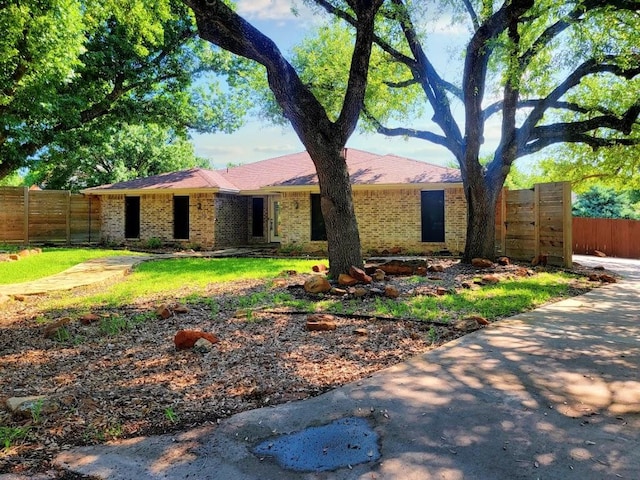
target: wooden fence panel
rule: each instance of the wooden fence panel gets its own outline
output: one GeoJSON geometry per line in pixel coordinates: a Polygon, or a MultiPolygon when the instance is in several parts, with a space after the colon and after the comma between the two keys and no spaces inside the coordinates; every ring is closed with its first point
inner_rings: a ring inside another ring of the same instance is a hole
{"type": "Polygon", "coordinates": [[[40,190],[33,191],[20,187],[0,188],[0,242],[25,244],[32,243],[63,243],[67,244],[97,242],[100,238],[100,205],[99,198],[77,194],[72,194],[68,191],[40,190]]]}
{"type": "Polygon", "coordinates": [[[640,258],[640,221],[636,220],[573,217],[573,251],[577,254],[592,254],[596,249],[612,257],[633,258],[640,258]]]}
{"type": "Polygon", "coordinates": [[[567,181],[554,183],[538,184],[532,189],[512,191],[508,190],[502,191],[497,217],[504,218],[503,225],[497,222],[496,239],[500,244],[496,250],[513,259],[528,261],[541,255],[546,256],[548,264],[570,266],[572,262],[572,241],[570,185],[567,181]]]}
{"type": "Polygon", "coordinates": [[[25,188],[3,187],[0,190],[0,243],[11,243],[17,239],[25,239],[25,231],[25,188]]]}

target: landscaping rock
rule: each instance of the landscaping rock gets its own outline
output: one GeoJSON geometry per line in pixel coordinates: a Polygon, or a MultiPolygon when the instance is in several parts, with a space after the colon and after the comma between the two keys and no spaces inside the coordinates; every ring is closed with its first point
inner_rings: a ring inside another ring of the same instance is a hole
{"type": "Polygon", "coordinates": [[[353,266],[350,267],[349,275],[354,278],[359,282],[361,283],[370,284],[372,281],[372,277],[368,275],[365,271],[357,267],[353,266]]]}
{"type": "Polygon", "coordinates": [[[500,256],[502,257],[498,257],[497,262],[499,265],[506,266],[511,264],[509,263],[511,263],[509,258],[505,256],[500,256]]]}
{"type": "Polygon", "coordinates": [[[544,254],[542,254],[535,257],[533,258],[531,264],[533,267],[540,266],[546,266],[548,261],[548,255],[544,254]]]}
{"type": "Polygon", "coordinates": [[[354,329],[354,334],[358,336],[367,336],[369,333],[367,329],[365,328],[358,328],[354,329]]]}
{"type": "Polygon", "coordinates": [[[46,326],[43,333],[45,338],[51,339],[55,337],[62,328],[71,323],[72,319],[68,317],[64,317],[46,326]]]}
{"type": "Polygon", "coordinates": [[[84,325],[88,325],[94,323],[95,323],[101,320],[101,317],[93,313],[89,313],[84,315],[79,318],[80,322],[84,325]]]}
{"type": "Polygon", "coordinates": [[[436,295],[441,296],[447,295],[449,292],[446,288],[442,287],[437,287],[436,290],[436,295]]]}
{"type": "Polygon", "coordinates": [[[358,287],[354,289],[353,295],[356,297],[361,297],[366,296],[368,292],[367,289],[366,289],[362,287],[358,287]]]}
{"type": "Polygon", "coordinates": [[[418,266],[414,271],[414,274],[417,275],[422,276],[426,276],[428,271],[426,267],[422,266],[418,266]]]}
{"type": "Polygon", "coordinates": [[[485,258],[473,258],[471,264],[476,268],[480,268],[482,269],[489,268],[493,267],[493,263],[492,261],[485,258]]]}
{"type": "Polygon", "coordinates": [[[177,314],[184,314],[189,313],[190,309],[187,306],[179,304],[176,304],[176,305],[172,307],[173,312],[177,314]]]}
{"type": "Polygon", "coordinates": [[[598,250],[594,250],[593,254],[598,257],[607,257],[607,255],[603,252],[598,250]]]}
{"type": "Polygon", "coordinates": [[[18,256],[21,257],[26,257],[31,255],[31,254],[30,250],[26,249],[25,249],[18,251],[18,256]]]}
{"type": "Polygon", "coordinates": [[[347,294],[348,293],[347,290],[340,288],[336,287],[332,287],[330,291],[329,292],[330,294],[335,295],[342,296],[347,294]]]}
{"type": "Polygon", "coordinates": [[[199,339],[203,338],[213,344],[219,341],[217,337],[213,334],[200,331],[188,330],[179,330],[174,337],[174,343],[177,350],[180,350],[193,348],[196,343],[199,339]]]}
{"type": "Polygon", "coordinates": [[[395,298],[399,297],[400,294],[399,289],[392,285],[386,285],[384,291],[384,295],[389,298],[395,298]]]}
{"type": "Polygon", "coordinates": [[[470,316],[465,319],[466,320],[471,320],[476,322],[477,324],[485,326],[485,325],[489,325],[490,323],[486,318],[479,316],[470,316]]]}
{"type": "Polygon", "coordinates": [[[12,295],[12,298],[17,301],[24,302],[26,298],[26,296],[21,294],[16,294],[12,295]]]}
{"type": "Polygon", "coordinates": [[[169,318],[172,314],[172,312],[166,304],[161,304],[156,310],[156,314],[163,319],[165,319],[169,318]]]}
{"type": "Polygon", "coordinates": [[[326,265],[322,264],[317,264],[312,267],[312,271],[315,272],[319,273],[328,271],[328,267],[326,265]]]}
{"type": "Polygon", "coordinates": [[[465,332],[466,331],[470,331],[478,329],[479,325],[475,318],[462,318],[464,319],[459,319],[453,322],[452,327],[456,330],[465,332]]]}
{"type": "Polygon", "coordinates": [[[498,276],[494,275],[484,275],[481,280],[481,283],[485,285],[491,285],[496,284],[500,282],[500,278],[498,276]]]}
{"type": "Polygon", "coordinates": [[[374,272],[373,271],[372,279],[376,281],[384,281],[386,275],[384,271],[380,269],[376,268],[374,272]]]}
{"type": "Polygon", "coordinates": [[[426,269],[430,272],[437,272],[439,273],[444,272],[444,267],[441,265],[431,265],[426,269]]]}
{"type": "Polygon", "coordinates": [[[390,254],[395,255],[397,255],[401,253],[402,252],[402,248],[398,246],[396,246],[389,249],[390,254]]]}
{"type": "Polygon", "coordinates": [[[20,256],[17,254],[9,254],[8,258],[12,261],[16,261],[20,259],[20,256]]]}
{"type": "Polygon", "coordinates": [[[327,314],[311,314],[307,316],[306,325],[307,330],[312,331],[329,331],[337,329],[337,324],[336,319],[334,316],[327,314]]]}
{"type": "Polygon", "coordinates": [[[49,400],[47,396],[29,396],[27,397],[12,397],[6,400],[6,405],[9,411],[16,417],[24,419],[31,419],[36,415],[53,413],[59,409],[59,405],[54,402],[49,400]]]}
{"type": "Polygon", "coordinates": [[[610,283],[617,283],[617,282],[616,278],[611,275],[607,274],[601,274],[600,276],[599,274],[599,279],[601,282],[610,283]]]}
{"type": "Polygon", "coordinates": [[[357,284],[358,280],[350,275],[343,273],[339,275],[338,280],[338,284],[342,286],[353,286],[357,284]]]}
{"type": "Polygon", "coordinates": [[[306,280],[304,284],[304,290],[308,293],[314,294],[327,292],[331,290],[331,285],[325,277],[318,275],[313,275],[306,280]]]}
{"type": "MultiPolygon", "coordinates": [[[[592,268],[595,270],[597,270],[601,271],[605,270],[605,267],[601,265],[599,265],[592,268]]],[[[574,266],[576,266],[576,264],[574,261],[574,266]]]]}
{"type": "Polygon", "coordinates": [[[377,268],[383,271],[388,275],[413,275],[415,271],[418,267],[425,267],[425,261],[415,260],[409,260],[405,261],[399,260],[392,260],[390,261],[377,266],[377,268]]]}

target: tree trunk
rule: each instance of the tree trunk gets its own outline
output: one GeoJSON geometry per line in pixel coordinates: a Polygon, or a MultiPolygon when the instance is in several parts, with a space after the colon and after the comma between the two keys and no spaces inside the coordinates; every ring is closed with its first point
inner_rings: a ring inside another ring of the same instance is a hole
{"type": "Polygon", "coordinates": [[[468,181],[465,190],[468,211],[467,216],[467,229],[465,251],[462,261],[466,263],[470,263],[472,259],[477,257],[486,258],[492,260],[495,256],[495,238],[496,232],[495,225],[497,194],[493,192],[493,189],[486,187],[483,177],[468,181]]]}
{"type": "Polygon", "coordinates": [[[351,266],[361,267],[363,264],[359,233],[353,202],[352,193],[346,161],[339,151],[327,151],[326,146],[322,152],[315,151],[312,157],[316,166],[320,187],[322,213],[325,221],[328,245],[329,271],[333,278],[337,278],[340,273],[348,273],[351,266]]]}

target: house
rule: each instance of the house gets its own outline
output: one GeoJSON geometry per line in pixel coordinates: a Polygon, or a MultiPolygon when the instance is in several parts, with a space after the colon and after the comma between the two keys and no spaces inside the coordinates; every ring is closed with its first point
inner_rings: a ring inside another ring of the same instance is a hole
{"type": "MultiPolygon", "coordinates": [[[[86,189],[83,193],[98,196],[101,200],[101,228],[103,241],[116,242],[144,241],[153,238],[207,249],[230,246],[277,243],[301,250],[313,251],[326,250],[326,234],[320,206],[319,188],[314,166],[306,151],[221,170],[209,170],[197,168],[86,189]]],[[[364,251],[377,251],[397,247],[413,252],[442,251],[461,252],[464,248],[466,229],[466,204],[459,171],[393,155],[379,155],[355,149],[344,149],[353,189],[354,205],[364,251]]]]}

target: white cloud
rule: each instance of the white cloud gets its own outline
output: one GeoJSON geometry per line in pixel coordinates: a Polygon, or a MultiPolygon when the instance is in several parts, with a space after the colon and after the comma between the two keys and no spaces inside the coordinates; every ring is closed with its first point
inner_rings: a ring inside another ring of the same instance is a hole
{"type": "Polygon", "coordinates": [[[298,21],[298,17],[293,14],[292,7],[296,8],[302,15],[307,13],[308,9],[298,1],[286,0],[240,0],[237,2],[238,8],[238,13],[248,19],[264,21],[298,21]]]}

